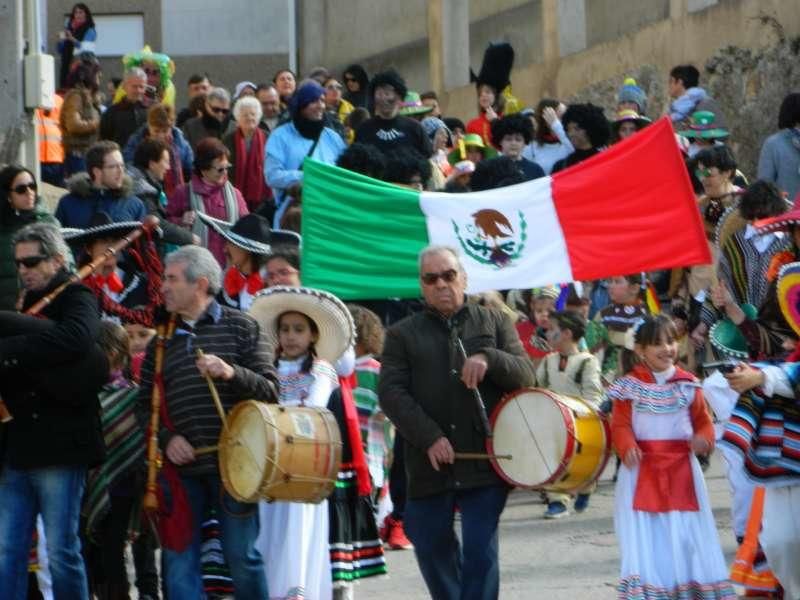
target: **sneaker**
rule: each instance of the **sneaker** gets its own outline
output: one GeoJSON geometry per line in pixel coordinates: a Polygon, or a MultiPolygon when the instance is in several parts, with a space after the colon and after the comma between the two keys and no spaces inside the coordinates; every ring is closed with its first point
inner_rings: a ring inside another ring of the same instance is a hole
{"type": "Polygon", "coordinates": [[[380,526],[378,531],[379,537],[383,542],[387,542],[390,533],[393,526],[394,520],[391,515],[387,515],[380,526]]]}
{"type": "Polygon", "coordinates": [[[574,509],[576,513],[581,513],[586,510],[589,504],[590,494],[588,493],[579,493],[576,498],[574,505],[574,509]]]}
{"type": "Polygon", "coordinates": [[[562,502],[550,502],[548,506],[547,510],[544,515],[544,519],[558,519],[569,515],[568,510],[566,505],[562,502]]]}
{"type": "Polygon", "coordinates": [[[395,550],[406,550],[413,549],[413,545],[405,534],[402,521],[392,519],[392,524],[388,536],[387,543],[390,549],[395,550]]]}

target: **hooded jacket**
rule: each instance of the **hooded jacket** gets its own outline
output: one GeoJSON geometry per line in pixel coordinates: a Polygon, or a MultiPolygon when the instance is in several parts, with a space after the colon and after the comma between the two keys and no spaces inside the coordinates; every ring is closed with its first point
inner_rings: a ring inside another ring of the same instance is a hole
{"type": "MultiPolygon", "coordinates": [[[[179,246],[190,244],[194,241],[191,231],[167,220],[166,203],[162,204],[161,198],[164,193],[163,187],[149,178],[146,174],[136,167],[130,166],[128,171],[132,181],[133,194],[143,202],[148,215],[154,215],[159,218],[159,226],[163,233],[162,242],[179,246]]],[[[164,203],[167,197],[164,195],[164,203]]]]}
{"type": "Polygon", "coordinates": [[[106,212],[114,222],[133,221],[142,221],[147,214],[144,203],[132,193],[132,182],[128,174],[124,176],[122,188],[115,190],[102,189],[95,187],[88,174],[81,172],[66,180],[69,192],[59,200],[55,215],[63,227],[71,227],[84,229],[90,226],[92,216],[99,212],[106,212]]]}

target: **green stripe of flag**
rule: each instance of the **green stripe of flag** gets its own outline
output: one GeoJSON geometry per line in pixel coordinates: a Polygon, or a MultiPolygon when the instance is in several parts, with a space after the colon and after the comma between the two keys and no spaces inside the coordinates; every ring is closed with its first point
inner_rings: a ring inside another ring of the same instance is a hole
{"type": "Polygon", "coordinates": [[[345,300],[388,298],[416,298],[420,296],[417,262],[418,254],[428,243],[426,220],[419,207],[419,192],[382,182],[307,158],[303,165],[302,270],[303,285],[326,290],[345,300]]]}

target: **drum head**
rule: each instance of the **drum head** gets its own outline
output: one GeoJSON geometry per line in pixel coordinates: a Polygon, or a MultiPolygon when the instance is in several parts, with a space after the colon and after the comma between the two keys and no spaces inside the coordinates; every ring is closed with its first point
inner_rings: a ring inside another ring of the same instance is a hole
{"type": "Polygon", "coordinates": [[[255,501],[259,496],[259,490],[266,473],[274,467],[268,460],[268,451],[272,442],[269,436],[274,428],[266,426],[270,418],[268,410],[262,410],[259,402],[247,401],[236,406],[227,419],[228,428],[227,433],[222,433],[219,456],[221,473],[227,484],[226,489],[236,499],[242,501],[255,501]]]}
{"type": "Polygon", "coordinates": [[[497,459],[494,463],[499,474],[510,483],[518,487],[538,487],[544,485],[561,467],[567,444],[567,427],[562,409],[553,396],[544,390],[527,389],[507,397],[498,407],[493,416],[493,433],[491,449],[494,454],[502,455],[511,454],[513,459],[497,459]]]}

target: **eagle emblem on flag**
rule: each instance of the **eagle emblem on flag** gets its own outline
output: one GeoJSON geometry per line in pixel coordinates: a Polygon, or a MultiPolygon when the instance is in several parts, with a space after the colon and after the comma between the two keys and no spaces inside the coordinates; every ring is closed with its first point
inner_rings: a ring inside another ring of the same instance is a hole
{"type": "Polygon", "coordinates": [[[498,210],[492,209],[481,209],[471,214],[472,222],[460,225],[451,219],[455,234],[463,250],[468,257],[483,265],[493,265],[499,269],[511,265],[513,261],[521,256],[527,240],[527,224],[523,211],[517,211],[517,226],[516,230],[507,216],[498,210]]]}

